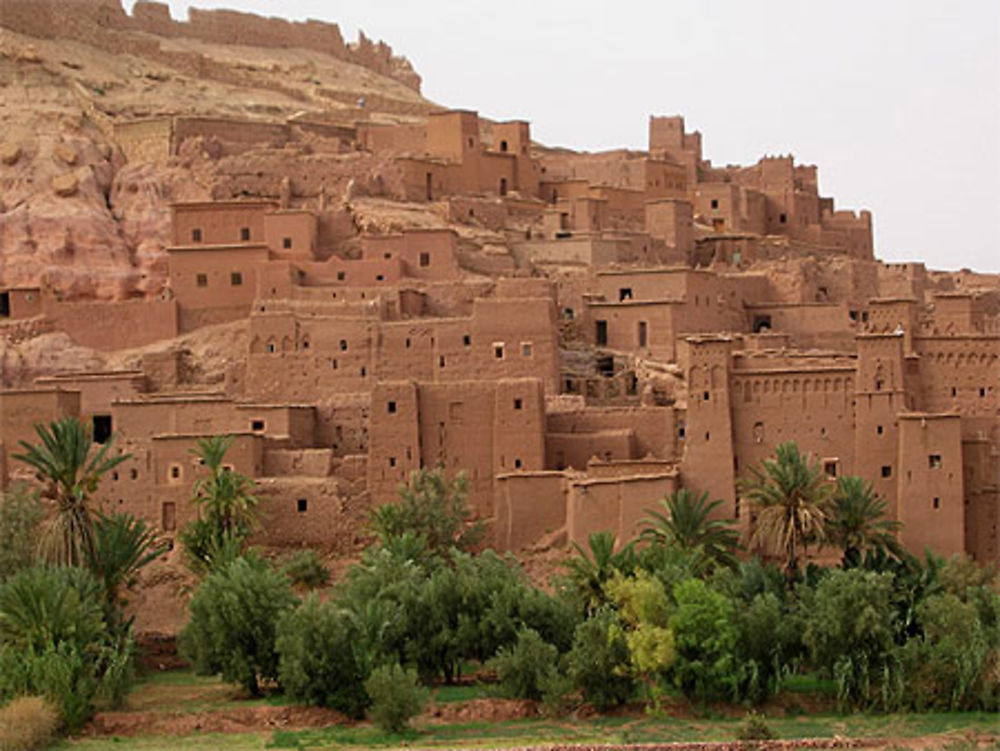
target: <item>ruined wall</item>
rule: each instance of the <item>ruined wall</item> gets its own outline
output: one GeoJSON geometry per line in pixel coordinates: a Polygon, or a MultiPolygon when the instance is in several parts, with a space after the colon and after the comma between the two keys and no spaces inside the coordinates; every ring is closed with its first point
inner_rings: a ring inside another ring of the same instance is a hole
{"type": "Polygon", "coordinates": [[[117,53],[141,42],[123,32],[139,31],[162,37],[186,37],[213,43],[278,48],[298,48],[316,51],[369,69],[399,81],[417,92],[420,88],[420,78],[406,59],[394,56],[391,47],[382,42],[374,43],[361,32],[355,44],[346,45],[337,25],[317,21],[293,22],[278,18],[267,18],[234,11],[190,9],[188,22],[172,21],[167,5],[143,0],[136,3],[131,17],[126,14],[119,0],[5,0],[2,18],[3,26],[19,33],[42,38],[79,40],[117,53]]]}
{"type": "Polygon", "coordinates": [[[48,299],[45,304],[45,315],[57,330],[66,332],[75,343],[90,348],[107,351],[133,348],[177,337],[179,330],[179,316],[177,303],[173,300],[130,300],[114,302],[63,302],[48,299]]]}

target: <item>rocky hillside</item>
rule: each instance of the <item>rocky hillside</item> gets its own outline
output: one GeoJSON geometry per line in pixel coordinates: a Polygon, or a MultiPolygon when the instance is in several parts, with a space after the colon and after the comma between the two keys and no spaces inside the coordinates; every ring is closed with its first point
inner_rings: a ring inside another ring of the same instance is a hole
{"type": "Polygon", "coordinates": [[[35,286],[45,282],[68,298],[123,298],[159,294],[165,281],[170,201],[229,197],[218,185],[220,173],[232,183],[234,174],[248,174],[250,163],[223,159],[217,144],[200,142],[188,147],[188,152],[157,166],[128,162],[115,135],[115,125],[141,118],[184,115],[227,117],[283,123],[295,118],[347,124],[357,119],[396,122],[420,119],[432,106],[419,95],[420,80],[406,60],[393,55],[390,47],[361,37],[356,44],[345,44],[336,25],[309,22],[300,24],[223,11],[193,11],[189,23],[173,22],[164,4],[139,2],[130,17],[116,0],[0,0],[0,286],[35,286]]]}

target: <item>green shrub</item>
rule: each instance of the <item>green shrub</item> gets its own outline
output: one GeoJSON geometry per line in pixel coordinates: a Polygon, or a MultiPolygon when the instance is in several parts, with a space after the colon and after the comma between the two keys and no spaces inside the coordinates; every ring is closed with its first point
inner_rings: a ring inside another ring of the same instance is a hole
{"type": "Polygon", "coordinates": [[[601,710],[624,703],[630,699],[635,691],[635,684],[630,674],[630,655],[624,632],[614,610],[603,606],[576,628],[573,645],[568,657],[569,673],[576,687],[582,691],[584,700],[601,710]]]}
{"type": "Polygon", "coordinates": [[[85,570],[73,567],[54,567],[42,566],[22,571],[0,587],[0,643],[21,650],[33,649],[42,650],[54,644],[66,643],[83,652],[102,639],[105,630],[102,614],[103,592],[95,579],[85,570]]]}
{"type": "Polygon", "coordinates": [[[511,698],[538,700],[542,698],[547,682],[555,671],[558,654],[557,648],[544,642],[538,632],[528,628],[520,630],[514,645],[500,649],[495,657],[487,663],[488,668],[496,672],[501,692],[511,698]]]}
{"type": "Polygon", "coordinates": [[[279,681],[290,698],[311,705],[334,708],[354,718],[362,717],[369,702],[364,683],[369,671],[368,656],[358,628],[350,614],[331,603],[321,603],[313,593],[295,610],[286,611],[279,621],[276,648],[279,655],[279,681]]]}
{"type": "Polygon", "coordinates": [[[843,707],[892,709],[898,700],[900,674],[894,638],[896,633],[895,612],[892,606],[893,578],[891,574],[879,574],[858,569],[829,571],[818,584],[814,592],[806,587],[800,588],[800,605],[804,624],[803,641],[808,646],[813,664],[836,682],[839,704],[843,707]]]}
{"type": "Polygon", "coordinates": [[[38,696],[23,696],[13,700],[8,704],[0,709],[0,751],[31,751],[48,746],[54,739],[60,723],[58,712],[49,700],[38,696]]]}
{"type": "Polygon", "coordinates": [[[260,695],[260,679],[276,679],[278,675],[278,658],[275,648],[277,622],[297,601],[286,578],[257,557],[242,557],[208,575],[195,593],[189,605],[191,617],[180,638],[182,652],[190,659],[200,674],[220,674],[224,680],[242,685],[253,695],[260,695]]]}
{"type": "Polygon", "coordinates": [[[312,549],[304,549],[293,554],[284,560],[281,567],[282,572],[288,577],[293,586],[309,589],[316,589],[326,586],[330,579],[330,572],[324,565],[318,553],[312,549]]]}
{"type": "Polygon", "coordinates": [[[924,634],[909,639],[902,650],[907,703],[919,711],[937,710],[950,711],[979,709],[996,712],[998,691],[995,678],[990,674],[995,665],[996,649],[990,645],[988,635],[980,622],[975,606],[947,592],[930,596],[917,607],[917,615],[924,634]]]}
{"type": "Polygon", "coordinates": [[[22,571],[0,588],[0,701],[26,695],[42,695],[58,706],[67,729],[74,730],[89,718],[97,705],[115,705],[126,692],[132,677],[132,641],[128,633],[123,637],[111,637],[102,618],[103,592],[88,571],[76,568],[39,567],[22,571]]]}
{"type": "Polygon", "coordinates": [[[743,666],[742,682],[739,689],[740,697],[756,703],[764,702],[779,691],[794,659],[801,649],[799,621],[784,609],[779,598],[770,591],[756,596],[748,603],[738,609],[736,621],[738,635],[737,650],[738,657],[743,666]]]}
{"type": "Polygon", "coordinates": [[[703,580],[689,579],[674,585],[674,596],[677,606],[669,621],[669,626],[674,635],[677,657],[673,670],[677,685],[688,698],[700,701],[737,699],[743,676],[736,654],[738,636],[735,624],[736,613],[733,604],[722,594],[709,588],[703,580]]]}
{"type": "Polygon", "coordinates": [[[737,730],[736,739],[740,741],[748,741],[752,742],[772,740],[776,737],[773,731],[766,722],[766,717],[762,714],[753,711],[749,711],[740,725],[737,730]]]}
{"type": "Polygon", "coordinates": [[[452,479],[448,478],[442,466],[432,469],[422,469],[411,473],[408,484],[399,487],[399,502],[379,506],[371,511],[370,526],[384,546],[393,538],[409,533],[424,537],[430,552],[442,552],[454,547],[464,551],[474,548],[486,533],[482,522],[471,522],[472,514],[467,505],[467,478],[461,471],[452,479]]]}
{"type": "Polygon", "coordinates": [[[23,485],[13,487],[0,497],[0,584],[19,572],[34,565],[44,511],[40,500],[23,485]]]}
{"type": "Polygon", "coordinates": [[[371,699],[371,713],[373,720],[378,727],[388,732],[398,733],[408,728],[410,719],[420,714],[426,705],[429,697],[429,692],[418,684],[415,671],[405,670],[397,663],[376,668],[365,682],[365,687],[371,699]]]}

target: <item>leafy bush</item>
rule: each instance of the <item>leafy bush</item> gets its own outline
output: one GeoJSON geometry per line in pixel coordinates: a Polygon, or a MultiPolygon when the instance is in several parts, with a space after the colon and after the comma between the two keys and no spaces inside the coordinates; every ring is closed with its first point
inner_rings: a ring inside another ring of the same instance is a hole
{"type": "Polygon", "coordinates": [[[32,751],[48,746],[54,739],[60,723],[58,711],[47,699],[37,696],[23,696],[15,699],[0,709],[0,751],[32,751]]]}
{"type": "Polygon", "coordinates": [[[0,584],[21,570],[34,566],[44,512],[40,499],[23,485],[13,487],[0,497],[0,584]]]}
{"type": "Polygon", "coordinates": [[[412,535],[402,535],[384,546],[371,547],[338,587],[336,601],[356,616],[375,663],[395,661],[415,667],[422,678],[429,681],[441,677],[451,682],[464,660],[484,661],[494,656],[500,647],[513,644],[521,627],[535,628],[545,641],[568,650],[575,621],[571,608],[532,587],[514,560],[487,551],[478,557],[452,550],[447,556],[431,555],[412,535]]]}
{"type": "Polygon", "coordinates": [[[749,711],[740,725],[737,730],[736,739],[740,741],[747,741],[752,742],[772,740],[776,737],[773,731],[766,723],[766,717],[762,714],[753,711],[749,711]]]}
{"type": "Polygon", "coordinates": [[[924,632],[922,636],[909,639],[903,650],[907,703],[919,711],[938,710],[950,711],[979,709],[996,712],[1000,693],[995,677],[991,675],[996,665],[997,651],[990,641],[973,604],[963,602],[953,594],[942,593],[930,596],[918,606],[917,613],[924,632]]]}
{"type": "Polygon", "coordinates": [[[224,680],[242,685],[253,695],[260,695],[260,678],[278,678],[278,657],[275,650],[276,626],[281,616],[297,602],[287,579],[257,557],[243,557],[208,575],[195,593],[189,605],[191,619],[181,634],[180,646],[200,674],[220,674],[224,680]]]}
{"type": "Polygon", "coordinates": [[[852,569],[848,570],[831,570],[819,583],[814,592],[804,587],[799,589],[804,625],[803,641],[809,648],[813,664],[836,681],[838,693],[838,700],[842,707],[880,707],[887,710],[893,708],[899,693],[898,656],[893,642],[896,631],[895,612],[890,603],[893,586],[892,575],[852,569]]]}
{"type": "Polygon", "coordinates": [[[689,579],[674,586],[674,596],[677,606],[669,621],[670,628],[673,633],[677,652],[677,660],[673,669],[677,685],[687,697],[698,701],[727,700],[738,698],[742,674],[736,655],[738,634],[734,623],[736,614],[733,604],[722,594],[709,588],[703,580],[689,579]]]}
{"type": "Polygon", "coordinates": [[[276,648],[279,655],[279,680],[290,698],[307,704],[334,708],[354,718],[362,717],[369,701],[363,684],[369,673],[368,657],[357,626],[349,614],[332,603],[321,603],[316,595],[312,594],[297,609],[286,611],[279,621],[276,648]]]}
{"type": "Polygon", "coordinates": [[[628,647],[632,672],[642,683],[647,697],[654,707],[658,706],[663,692],[662,682],[676,659],[676,653],[673,633],[667,628],[671,606],[662,582],[644,570],[637,570],[635,577],[624,577],[617,573],[606,585],[608,595],[618,608],[626,630],[626,642],[628,647]]]}
{"type": "Polygon", "coordinates": [[[801,650],[801,624],[798,618],[786,611],[778,597],[769,591],[755,596],[749,603],[738,610],[736,624],[738,634],[737,653],[740,662],[743,666],[742,677],[739,693],[741,697],[756,703],[764,702],[779,691],[793,661],[801,650]]]}
{"type": "Polygon", "coordinates": [[[426,705],[429,697],[429,692],[418,684],[416,673],[411,670],[405,670],[397,663],[376,668],[365,682],[365,687],[371,699],[371,712],[373,720],[378,727],[388,732],[398,733],[408,728],[410,719],[420,714],[426,705]]]}
{"type": "Polygon", "coordinates": [[[463,550],[473,549],[479,543],[486,530],[481,522],[471,523],[471,512],[466,504],[467,477],[461,472],[449,481],[442,466],[432,470],[422,469],[411,473],[408,484],[399,488],[400,502],[375,507],[371,514],[370,525],[382,544],[386,544],[393,538],[411,533],[424,538],[430,551],[443,552],[453,547],[463,550]]]}
{"type": "Polygon", "coordinates": [[[316,589],[326,586],[330,579],[330,572],[324,565],[318,553],[313,549],[309,548],[297,552],[285,559],[280,570],[289,578],[293,586],[309,589],[316,589]]]}
{"type": "Polygon", "coordinates": [[[496,672],[501,690],[506,696],[513,698],[537,700],[541,699],[550,683],[552,674],[557,670],[558,650],[553,646],[544,642],[538,632],[527,628],[520,631],[513,646],[501,648],[493,659],[489,661],[488,667],[496,672]]]}
{"type": "Polygon", "coordinates": [[[132,642],[130,636],[111,638],[102,617],[103,595],[99,585],[87,571],[81,569],[40,567],[23,571],[0,588],[0,700],[26,695],[42,695],[59,708],[65,726],[73,731],[89,718],[97,705],[114,705],[125,694],[132,677],[132,642]]]}
{"type": "Polygon", "coordinates": [[[577,627],[572,648],[568,655],[569,672],[577,688],[581,690],[585,700],[601,710],[624,703],[631,698],[635,690],[635,684],[629,672],[630,655],[624,632],[616,614],[611,608],[603,607],[577,627]]]}

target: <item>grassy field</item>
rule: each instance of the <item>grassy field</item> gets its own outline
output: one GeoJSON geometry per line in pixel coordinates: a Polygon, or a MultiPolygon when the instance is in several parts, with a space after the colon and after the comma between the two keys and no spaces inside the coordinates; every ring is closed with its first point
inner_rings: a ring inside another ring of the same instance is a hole
{"type": "MultiPolygon", "coordinates": [[[[742,719],[735,717],[719,717],[706,712],[703,717],[654,717],[637,712],[618,716],[585,718],[577,717],[443,723],[428,716],[417,721],[415,730],[403,735],[386,734],[366,723],[309,730],[260,730],[248,728],[248,732],[111,736],[65,740],[58,748],[85,751],[100,751],[123,748],[153,751],[183,751],[187,749],[218,749],[222,751],[241,751],[245,749],[350,749],[414,747],[431,748],[482,748],[553,744],[559,742],[612,744],[735,740],[742,719]]],[[[767,718],[767,724],[779,738],[788,739],[837,737],[887,739],[886,746],[905,747],[907,739],[935,736],[934,747],[956,750],[973,747],[964,740],[972,735],[1000,733],[1000,720],[996,715],[980,713],[889,715],[840,715],[827,713],[767,718]]],[[[183,670],[148,677],[137,686],[120,715],[133,715],[138,719],[158,713],[230,712],[255,707],[278,707],[284,702],[280,695],[251,701],[241,697],[238,691],[214,678],[201,678],[183,670]]],[[[435,692],[435,702],[440,706],[488,697],[490,687],[467,685],[442,687],[435,692]]]]}

